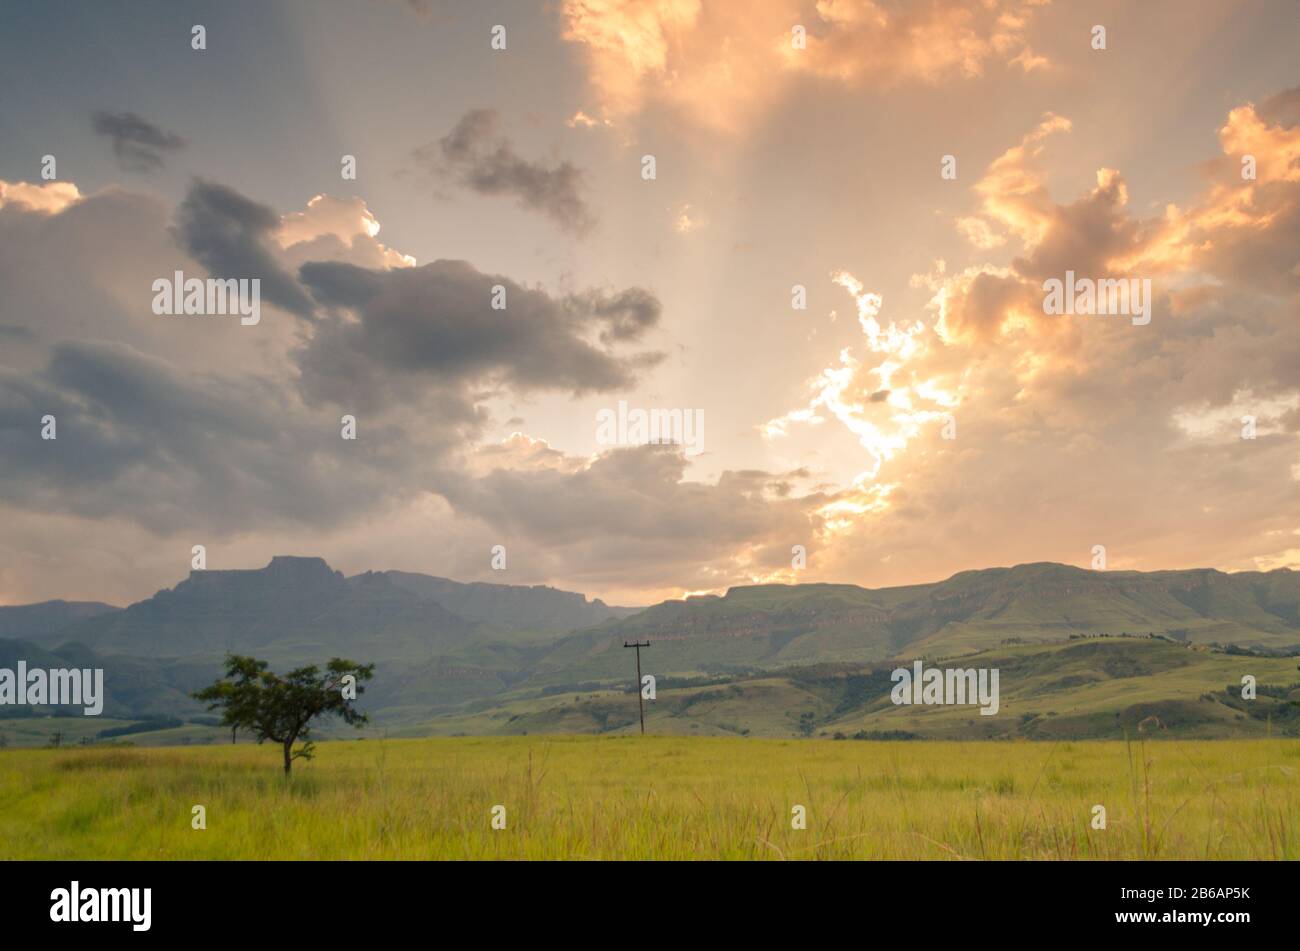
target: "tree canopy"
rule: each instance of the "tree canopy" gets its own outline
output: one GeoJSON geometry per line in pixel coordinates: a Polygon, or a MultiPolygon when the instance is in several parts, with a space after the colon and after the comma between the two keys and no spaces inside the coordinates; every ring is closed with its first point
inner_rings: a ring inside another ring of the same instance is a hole
{"type": "Polygon", "coordinates": [[[227,656],[225,676],[192,696],[208,704],[208,710],[221,709],[223,725],[251,732],[260,744],[268,740],[283,746],[284,772],[289,775],[294,758],[310,759],[315,747],[310,737],[311,721],[325,715],[336,715],[346,723],[360,728],[369,719],[351,705],[364,688],[361,683],[373,677],[374,664],[363,665],[341,658],[330,659],[323,672],[316,664],[299,668],[281,676],[269,670],[268,663],[252,657],[231,654],[227,656]],[[296,751],[293,745],[300,739],[305,742],[296,751]]]}

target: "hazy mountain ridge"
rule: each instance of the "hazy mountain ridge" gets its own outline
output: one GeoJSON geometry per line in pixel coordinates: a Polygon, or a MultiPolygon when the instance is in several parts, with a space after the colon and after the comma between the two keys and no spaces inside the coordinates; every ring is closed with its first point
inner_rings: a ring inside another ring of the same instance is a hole
{"type": "Polygon", "coordinates": [[[599,599],[588,599],[585,595],[544,586],[522,586],[477,582],[463,583],[440,577],[400,571],[387,571],[380,573],[405,590],[437,602],[450,611],[466,619],[509,630],[524,630],[544,632],[568,632],[602,623],[611,619],[625,617],[642,609],[609,606],[599,599]]]}
{"type": "Polygon", "coordinates": [[[74,624],[85,619],[119,611],[119,607],[101,602],[73,602],[61,600],[53,600],[32,604],[8,606],[0,606],[0,639],[22,639],[35,644],[53,645],[58,642],[61,633],[74,624]]]}

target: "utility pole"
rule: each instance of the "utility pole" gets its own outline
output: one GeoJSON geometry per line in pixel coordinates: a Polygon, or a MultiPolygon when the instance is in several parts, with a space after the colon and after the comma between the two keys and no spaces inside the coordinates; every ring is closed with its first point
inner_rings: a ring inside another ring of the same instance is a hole
{"type": "Polygon", "coordinates": [[[637,680],[636,680],[640,718],[640,724],[641,734],[644,735],[644,713],[640,659],[639,653],[641,648],[650,646],[650,641],[642,642],[636,641],[629,643],[625,641],[623,648],[636,648],[636,654],[637,680]]]}

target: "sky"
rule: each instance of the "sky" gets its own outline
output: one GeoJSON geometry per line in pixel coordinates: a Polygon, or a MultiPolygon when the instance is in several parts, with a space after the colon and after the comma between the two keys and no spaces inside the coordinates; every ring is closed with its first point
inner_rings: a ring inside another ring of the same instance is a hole
{"type": "Polygon", "coordinates": [[[0,21],[0,604],[62,598],[128,604],[185,578],[199,544],[210,569],[259,567],[277,554],[318,555],[346,574],[390,568],[498,583],[547,584],[630,606],[752,583],[844,582],[876,587],[938,580],[963,570],[1046,560],[1108,569],[1300,569],[1300,7],[1290,0],[1092,3],[1034,0],[610,0],[234,3],[4,4],[0,21]],[[155,281],[257,279],[261,316],[157,314],[155,281]],[[1068,276],[1149,289],[1146,314],[1049,313],[1046,288],[1068,276]],[[691,441],[659,444],[600,425],[623,407],[700,421],[691,441]]]}

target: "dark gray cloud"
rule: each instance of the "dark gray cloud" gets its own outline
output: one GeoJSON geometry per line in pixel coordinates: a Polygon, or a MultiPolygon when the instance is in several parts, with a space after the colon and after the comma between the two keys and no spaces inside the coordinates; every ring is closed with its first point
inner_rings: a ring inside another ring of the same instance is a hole
{"type": "Polygon", "coordinates": [[[312,313],[312,303],[294,277],[282,267],[268,243],[270,235],[280,227],[280,216],[271,208],[249,199],[232,189],[216,183],[196,179],[178,211],[177,234],[185,249],[215,277],[239,279],[261,279],[261,298],[300,316],[309,317],[312,313]]]}
{"type": "Polygon", "coordinates": [[[345,308],[352,313],[322,321],[299,357],[304,387],[312,394],[367,407],[441,386],[448,399],[470,399],[469,388],[503,386],[518,392],[549,390],[578,394],[608,391],[632,385],[638,372],[663,358],[657,351],[641,351],[625,357],[612,351],[614,345],[638,342],[660,317],[660,303],[650,292],[636,287],[612,294],[594,290],[557,298],[541,290],[523,287],[503,276],[485,274],[463,261],[442,260],[418,267],[379,271],[338,263],[309,263],[300,269],[300,277],[323,307],[345,308]],[[505,309],[492,309],[493,287],[505,288],[505,309]]]}
{"type": "Polygon", "coordinates": [[[536,469],[497,468],[479,475],[455,461],[466,431],[438,412],[394,427],[362,414],[359,441],[340,440],[336,414],[309,411],[281,383],[247,375],[195,374],[118,343],[78,342],[58,345],[43,372],[22,374],[0,367],[0,480],[7,502],[24,510],[97,519],[124,519],[162,537],[193,532],[196,542],[256,526],[263,533],[286,527],[329,530],[361,521],[427,491],[439,495],[489,539],[508,539],[540,572],[557,571],[590,583],[708,586],[735,572],[738,549],[763,565],[788,561],[790,544],[814,539],[821,527],[817,507],[832,498],[826,494],[792,495],[782,477],[758,470],[724,472],[712,483],[686,481],[688,461],[673,447],[650,446],[613,450],[582,466],[536,469]],[[45,413],[57,416],[58,440],[40,439],[40,420],[45,413]]]}
{"type": "Polygon", "coordinates": [[[97,110],[92,117],[94,132],[110,139],[113,151],[120,165],[127,171],[147,173],[161,169],[164,164],[164,154],[182,149],[189,143],[178,135],[165,131],[137,114],[130,112],[111,113],[97,110]]]}
{"type": "Polygon", "coordinates": [[[277,212],[219,184],[196,182],[169,227],[167,208],[120,190],[94,196],[53,216],[6,208],[0,216],[0,275],[10,277],[0,308],[0,429],[0,483],[5,499],[29,512],[60,512],[87,518],[123,518],[158,533],[268,523],[328,528],[410,493],[437,491],[440,472],[455,470],[448,458],[480,436],[489,416],[483,398],[499,389],[586,392],[622,386],[659,357],[634,345],[659,322],[660,305],[651,293],[638,288],[553,296],[454,261],[391,271],[315,261],[293,275],[276,239],[277,212]],[[224,323],[172,321],[147,314],[150,277],[201,265],[219,275],[263,277],[264,300],[275,298],[314,320],[278,337],[224,323]],[[123,283],[140,289],[136,306],[114,307],[111,298],[79,292],[123,283]],[[55,252],[79,279],[51,284],[42,263],[55,252]],[[340,414],[357,413],[363,438],[354,443],[339,438],[340,414]],[[58,418],[58,440],[40,439],[40,419],[48,413],[58,418]],[[491,310],[492,287],[506,287],[507,309],[491,310]],[[319,406],[320,397],[336,398],[342,405],[319,406]]]}
{"type": "Polygon", "coordinates": [[[429,143],[415,150],[415,158],[430,172],[484,195],[514,197],[521,206],[547,216],[563,230],[579,236],[589,233],[596,220],[581,193],[584,175],[581,169],[567,161],[552,165],[519,157],[510,141],[499,133],[499,115],[493,110],[479,109],[467,112],[450,132],[436,143],[429,143]]]}
{"type": "Polygon", "coordinates": [[[43,371],[25,374],[0,367],[0,476],[6,499],[27,509],[93,517],[127,517],[159,533],[260,523],[336,525],[404,491],[391,481],[392,472],[405,472],[414,491],[426,464],[442,455],[457,439],[452,426],[426,427],[418,435],[367,424],[364,441],[343,441],[335,413],[310,413],[279,383],[248,375],[234,377],[188,372],[122,344],[96,341],[60,343],[43,371]],[[57,440],[41,439],[41,418],[48,414],[57,418],[57,440]]]}
{"type": "Polygon", "coordinates": [[[629,288],[611,296],[602,291],[592,290],[569,296],[564,304],[573,311],[578,320],[590,318],[600,323],[599,340],[606,344],[635,340],[641,337],[647,329],[655,325],[661,314],[661,304],[655,296],[643,288],[629,288]]]}

